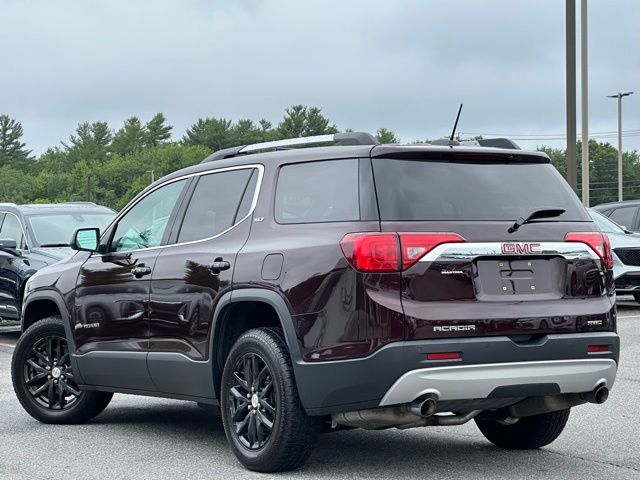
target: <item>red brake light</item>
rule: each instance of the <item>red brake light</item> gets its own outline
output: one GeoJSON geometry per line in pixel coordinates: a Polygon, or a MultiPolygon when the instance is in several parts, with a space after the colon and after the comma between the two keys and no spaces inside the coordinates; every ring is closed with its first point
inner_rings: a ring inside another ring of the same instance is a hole
{"type": "Polygon", "coordinates": [[[425,233],[363,232],[361,233],[351,233],[344,236],[340,243],[341,248],[344,255],[352,266],[360,271],[369,272],[397,272],[407,269],[434,248],[442,243],[465,242],[464,238],[454,233],[425,233]]]}
{"type": "Polygon", "coordinates": [[[398,238],[397,233],[349,233],[341,240],[340,245],[344,255],[352,266],[360,271],[391,272],[398,271],[400,262],[398,238]]]}
{"type": "Polygon", "coordinates": [[[436,233],[400,233],[400,241],[402,252],[402,266],[404,271],[414,264],[425,255],[439,245],[446,243],[454,243],[463,242],[466,240],[456,233],[446,232],[440,232],[436,233]]]}
{"type": "Polygon", "coordinates": [[[601,260],[602,266],[606,269],[613,269],[613,258],[609,240],[606,234],[599,232],[571,232],[566,234],[565,241],[570,242],[578,242],[586,244],[594,250],[601,260]]]}

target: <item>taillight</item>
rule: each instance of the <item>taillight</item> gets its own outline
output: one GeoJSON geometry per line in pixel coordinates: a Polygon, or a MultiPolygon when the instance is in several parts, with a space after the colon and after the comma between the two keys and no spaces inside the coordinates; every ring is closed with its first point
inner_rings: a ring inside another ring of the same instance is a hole
{"type": "Polygon", "coordinates": [[[404,271],[414,264],[425,255],[439,245],[446,243],[456,243],[466,241],[461,236],[455,233],[447,232],[441,232],[437,233],[399,233],[402,252],[402,266],[404,271]]]}
{"type": "Polygon", "coordinates": [[[438,245],[445,243],[465,242],[464,238],[454,233],[395,233],[363,232],[346,234],[341,241],[340,245],[343,253],[351,265],[359,271],[370,272],[396,272],[407,269],[438,245]]]}
{"type": "Polygon", "coordinates": [[[349,233],[341,240],[340,245],[344,255],[352,266],[358,270],[369,272],[394,272],[399,270],[400,259],[398,237],[396,233],[349,233]]]}
{"type": "Polygon", "coordinates": [[[571,232],[566,234],[565,241],[570,242],[578,242],[583,243],[592,248],[601,260],[602,266],[606,269],[613,269],[613,257],[609,240],[606,234],[599,232],[571,232]]]}

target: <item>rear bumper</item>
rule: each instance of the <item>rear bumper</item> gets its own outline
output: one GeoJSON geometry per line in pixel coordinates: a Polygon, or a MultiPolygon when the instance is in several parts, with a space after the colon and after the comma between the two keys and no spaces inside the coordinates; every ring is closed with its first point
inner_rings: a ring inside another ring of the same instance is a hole
{"type": "Polygon", "coordinates": [[[368,357],[350,360],[312,363],[300,361],[294,363],[297,386],[303,406],[309,415],[323,415],[409,402],[432,389],[437,390],[441,400],[460,400],[480,398],[546,395],[556,393],[575,393],[591,391],[598,383],[606,383],[609,388],[613,385],[619,357],[619,336],[613,332],[590,332],[584,333],[546,335],[528,342],[517,342],[506,336],[428,340],[395,343],[387,345],[368,357]],[[426,361],[426,353],[461,352],[461,359],[450,361],[426,361]],[[595,354],[587,353],[588,345],[609,345],[608,351],[595,354]]]}
{"type": "Polygon", "coordinates": [[[419,397],[429,394],[434,395],[439,400],[454,400],[530,396],[534,394],[543,395],[567,393],[579,393],[592,391],[598,386],[613,387],[618,365],[611,359],[599,359],[595,359],[488,364],[419,369],[407,372],[394,383],[380,402],[380,406],[392,405],[412,402],[419,397]]]}

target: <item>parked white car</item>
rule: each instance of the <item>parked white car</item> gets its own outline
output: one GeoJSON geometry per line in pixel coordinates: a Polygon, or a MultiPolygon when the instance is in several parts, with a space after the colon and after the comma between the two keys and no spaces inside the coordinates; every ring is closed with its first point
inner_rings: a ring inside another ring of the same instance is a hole
{"type": "Polygon", "coordinates": [[[588,209],[591,216],[602,232],[607,234],[611,244],[614,261],[614,266],[613,270],[616,289],[616,293],[626,295],[631,294],[640,304],[640,234],[634,233],[622,227],[600,213],[592,209],[588,209]]]}

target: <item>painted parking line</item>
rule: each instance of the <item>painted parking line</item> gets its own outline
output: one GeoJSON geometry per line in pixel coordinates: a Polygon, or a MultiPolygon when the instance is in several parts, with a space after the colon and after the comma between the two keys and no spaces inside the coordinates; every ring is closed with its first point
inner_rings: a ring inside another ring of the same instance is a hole
{"type": "Polygon", "coordinates": [[[4,343],[0,343],[0,346],[5,347],[11,348],[15,348],[15,345],[11,344],[4,343]]]}

